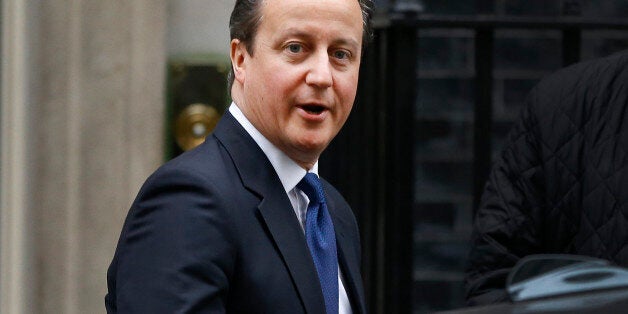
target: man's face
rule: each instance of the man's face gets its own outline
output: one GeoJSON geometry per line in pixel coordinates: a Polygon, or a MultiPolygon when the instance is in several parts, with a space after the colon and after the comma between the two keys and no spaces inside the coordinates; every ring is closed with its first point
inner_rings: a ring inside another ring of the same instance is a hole
{"type": "Polygon", "coordinates": [[[363,29],[361,10],[357,0],[265,0],[262,4],[262,16],[254,42],[253,56],[249,54],[242,43],[232,42],[232,55],[236,70],[236,79],[242,86],[242,95],[235,100],[248,119],[263,135],[298,163],[309,168],[341,128],[350,113],[355,97],[358,79],[363,29]]]}

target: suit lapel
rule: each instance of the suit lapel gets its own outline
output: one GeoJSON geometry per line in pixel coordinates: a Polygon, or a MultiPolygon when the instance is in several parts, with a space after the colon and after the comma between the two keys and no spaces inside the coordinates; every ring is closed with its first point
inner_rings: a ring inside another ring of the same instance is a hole
{"type": "Polygon", "coordinates": [[[220,141],[229,153],[237,169],[241,179],[245,187],[261,198],[258,209],[273,241],[276,245],[290,274],[297,291],[307,313],[325,313],[324,300],[315,267],[306,244],[305,237],[286,193],[274,169],[261,149],[239,124],[231,114],[226,112],[214,132],[214,136],[220,141]]]}
{"type": "Polygon", "coordinates": [[[324,300],[317,274],[309,251],[306,244],[306,239],[295,215],[292,210],[286,210],[285,203],[274,197],[266,197],[259,206],[260,211],[273,238],[283,257],[288,268],[306,309],[310,313],[325,313],[324,300]]]}
{"type": "Polygon", "coordinates": [[[345,288],[349,297],[352,307],[354,313],[366,313],[363,294],[361,274],[359,266],[360,257],[355,255],[356,249],[352,246],[359,245],[358,239],[351,239],[351,234],[353,227],[353,223],[339,214],[344,211],[350,211],[350,207],[344,210],[340,210],[338,201],[326,194],[328,205],[334,226],[336,234],[339,264],[343,272],[345,288]]]}

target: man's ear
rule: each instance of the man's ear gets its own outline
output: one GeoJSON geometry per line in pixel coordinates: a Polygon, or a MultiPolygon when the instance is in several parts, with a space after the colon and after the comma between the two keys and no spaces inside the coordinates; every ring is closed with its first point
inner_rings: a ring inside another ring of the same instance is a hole
{"type": "Polygon", "coordinates": [[[231,63],[233,67],[234,79],[241,83],[244,83],[245,77],[245,73],[246,65],[245,61],[248,56],[248,53],[246,49],[246,45],[238,39],[232,39],[230,47],[230,53],[231,63]]]}

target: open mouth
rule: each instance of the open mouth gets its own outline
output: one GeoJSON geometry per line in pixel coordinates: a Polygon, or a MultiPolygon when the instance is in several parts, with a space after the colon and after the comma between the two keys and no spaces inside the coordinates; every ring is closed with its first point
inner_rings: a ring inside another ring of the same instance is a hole
{"type": "Polygon", "coordinates": [[[325,109],[325,107],[324,106],[314,105],[304,105],[299,107],[303,108],[302,109],[311,114],[318,114],[322,113],[325,109]]]}

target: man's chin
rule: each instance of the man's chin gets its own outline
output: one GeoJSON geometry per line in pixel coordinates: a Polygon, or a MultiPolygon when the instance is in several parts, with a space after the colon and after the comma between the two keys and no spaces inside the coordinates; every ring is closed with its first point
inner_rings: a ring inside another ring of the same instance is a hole
{"type": "Polygon", "coordinates": [[[299,150],[309,154],[318,155],[326,148],[330,141],[327,137],[323,138],[312,138],[300,139],[297,143],[299,150]]]}
{"type": "Polygon", "coordinates": [[[290,150],[293,152],[285,152],[293,159],[306,162],[316,162],[321,154],[325,149],[329,143],[329,140],[323,139],[317,139],[315,140],[310,138],[306,140],[304,139],[299,139],[298,141],[294,141],[290,150]]]}

